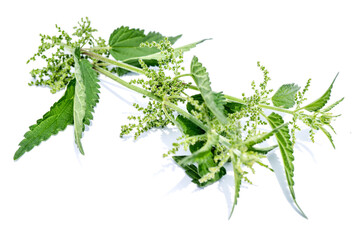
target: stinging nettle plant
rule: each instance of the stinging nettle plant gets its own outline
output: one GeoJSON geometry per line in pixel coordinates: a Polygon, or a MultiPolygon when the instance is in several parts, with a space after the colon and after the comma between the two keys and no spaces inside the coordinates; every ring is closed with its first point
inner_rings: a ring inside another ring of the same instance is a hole
{"type": "Polygon", "coordinates": [[[181,131],[182,135],[164,157],[170,156],[200,188],[218,181],[227,174],[225,165],[232,166],[235,185],[233,206],[229,217],[231,217],[239,195],[240,187],[243,181],[251,183],[248,177],[250,173],[254,173],[254,166],[259,165],[274,171],[264,161],[268,153],[274,149],[279,148],[286,178],[292,199],[302,216],[307,218],[296,201],[294,189],[294,149],[296,131],[301,130],[299,122],[304,123],[309,129],[310,138],[313,142],[315,133],[319,130],[323,132],[335,148],[330,130],[335,133],[331,123],[338,116],[329,112],[345,98],[343,98],[327,106],[337,75],[323,95],[308,104],[306,94],[310,86],[310,78],[302,90],[295,84],[284,84],[275,93],[267,86],[270,79],[268,70],[258,62],[258,66],[263,74],[264,79],[258,86],[253,80],[251,84],[253,92],[249,94],[244,93],[239,97],[229,96],[212,90],[208,71],[195,55],[190,63],[190,71],[186,72],[183,66],[183,53],[190,50],[208,39],[174,48],[173,44],[182,36],[166,37],[156,32],[145,33],[144,31],[123,26],[114,30],[108,42],[101,38],[95,38],[92,34],[98,30],[92,28],[88,18],[83,18],[74,29],[74,33],[70,35],[56,25],[58,36],[40,35],[42,41],[37,52],[28,62],[41,58],[48,64],[40,69],[34,69],[30,72],[34,80],[28,85],[47,86],[54,93],[65,88],[65,93],[25,134],[13,159],[18,160],[22,155],[68,126],[74,125],[75,142],[80,152],[84,154],[81,139],[86,126],[93,118],[94,109],[100,98],[99,75],[103,75],[132,90],[148,99],[147,106],[140,106],[137,102],[132,105],[142,114],[138,116],[128,116],[129,123],[121,127],[120,137],[133,132],[135,139],[143,133],[153,128],[163,128],[169,125],[174,125],[181,131]],[[128,82],[119,77],[130,72],[135,73],[137,77],[128,82]],[[268,147],[260,147],[270,138],[274,138],[278,144],[268,147]],[[175,155],[180,148],[190,151],[189,155],[175,155]],[[291,121],[285,122],[283,115],[291,115],[291,121]],[[189,95],[190,90],[199,92],[194,95],[189,95]]]}

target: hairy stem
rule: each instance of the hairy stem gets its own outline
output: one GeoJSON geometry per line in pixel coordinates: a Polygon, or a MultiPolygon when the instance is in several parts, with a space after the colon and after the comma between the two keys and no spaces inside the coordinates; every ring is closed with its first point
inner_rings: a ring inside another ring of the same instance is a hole
{"type": "MultiPolygon", "coordinates": [[[[294,111],[286,109],[279,107],[272,106],[264,104],[258,104],[258,106],[264,109],[274,110],[275,111],[282,112],[294,115],[294,111]]],[[[237,102],[246,105],[246,102],[243,100],[232,96],[226,95],[224,95],[225,97],[226,98],[235,102],[237,102]]]]}
{"type": "Polygon", "coordinates": [[[110,50],[111,49],[110,45],[109,47],[98,47],[86,48],[82,48],[82,50],[90,51],[97,50],[110,50]]]}
{"type": "Polygon", "coordinates": [[[108,77],[113,80],[130,89],[141,94],[153,99],[157,101],[162,102],[162,99],[158,97],[152,93],[139,87],[132,85],[125,81],[108,71],[102,68],[97,66],[93,66],[96,71],[108,77]]]}
{"type": "Polygon", "coordinates": [[[107,58],[100,55],[92,52],[86,51],[84,49],[80,49],[82,50],[81,52],[86,55],[95,59],[108,63],[112,64],[112,65],[120,67],[129,71],[141,74],[145,74],[145,71],[144,71],[140,68],[135,67],[131,65],[121,62],[107,58]]]}

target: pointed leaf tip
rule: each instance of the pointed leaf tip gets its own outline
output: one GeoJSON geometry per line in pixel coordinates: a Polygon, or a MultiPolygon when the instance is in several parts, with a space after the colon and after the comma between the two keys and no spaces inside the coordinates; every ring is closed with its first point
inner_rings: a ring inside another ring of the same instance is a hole
{"type": "Polygon", "coordinates": [[[321,97],[309,104],[302,108],[310,112],[319,110],[324,107],[330,98],[333,85],[339,74],[340,73],[337,73],[334,79],[329,87],[326,91],[321,97]]]}
{"type": "Polygon", "coordinates": [[[59,131],[63,131],[67,126],[73,124],[73,109],[75,86],[75,80],[71,80],[68,84],[65,92],[63,96],[56,102],[53,105],[47,113],[45,113],[41,119],[37,120],[36,124],[29,127],[29,131],[25,133],[24,138],[19,144],[19,148],[15,153],[13,159],[18,160],[22,155],[31,150],[42,142],[48,140],[52,135],[56,135],[59,131]]]}
{"type": "Polygon", "coordinates": [[[222,124],[227,124],[227,119],[225,115],[225,107],[224,109],[225,99],[222,93],[216,93],[212,91],[210,84],[210,80],[209,75],[205,67],[199,62],[197,57],[194,56],[191,63],[191,73],[195,82],[199,89],[202,97],[207,107],[215,116],[222,124]]]}

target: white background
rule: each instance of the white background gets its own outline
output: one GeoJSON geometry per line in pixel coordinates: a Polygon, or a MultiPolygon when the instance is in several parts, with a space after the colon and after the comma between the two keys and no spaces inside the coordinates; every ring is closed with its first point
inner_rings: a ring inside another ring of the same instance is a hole
{"type": "Polygon", "coordinates": [[[0,239],[198,239],[330,239],[360,239],[359,227],[360,223],[359,191],[360,175],[358,110],[360,51],[360,19],[358,1],[224,1],[6,1],[1,3],[0,16],[1,75],[0,162],[0,239]],[[28,72],[36,65],[25,65],[26,61],[36,50],[39,43],[39,33],[54,34],[56,23],[70,31],[79,18],[89,16],[101,36],[106,39],[114,29],[122,25],[159,32],[168,36],[183,34],[177,46],[206,38],[214,38],[186,54],[187,67],[192,56],[196,54],[208,70],[215,90],[238,96],[247,91],[252,80],[261,80],[261,74],[255,65],[258,60],[270,70],[271,86],[276,89],[283,84],[294,82],[303,87],[309,77],[313,79],[309,97],[314,100],[324,92],[336,74],[340,72],[332,93],[332,102],[344,96],[345,100],[335,111],[343,115],[333,124],[338,134],[333,138],[338,149],[334,150],[322,133],[316,134],[316,144],[310,143],[305,131],[299,134],[299,143],[295,150],[295,189],[298,202],[310,219],[306,220],[297,214],[286,200],[274,174],[265,169],[257,168],[256,175],[250,176],[254,185],[243,184],[238,204],[231,221],[227,218],[232,204],[234,186],[231,172],[218,183],[204,189],[198,189],[171,159],[162,157],[179,133],[175,129],[155,130],[143,135],[137,142],[131,138],[119,139],[120,125],[127,123],[126,116],[134,112],[131,103],[142,98],[102,77],[100,102],[96,108],[94,121],[83,137],[85,156],[79,154],[74,144],[72,127],[36,147],[16,162],[11,159],[29,126],[39,119],[62,94],[51,95],[47,88],[28,87],[26,83],[31,80],[28,72]]]}

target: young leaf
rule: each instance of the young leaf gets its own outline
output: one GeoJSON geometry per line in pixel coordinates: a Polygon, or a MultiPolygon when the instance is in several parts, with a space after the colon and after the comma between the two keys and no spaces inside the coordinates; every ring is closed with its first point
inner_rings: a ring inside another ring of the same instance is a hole
{"type": "MultiPolygon", "coordinates": [[[[294,182],[293,178],[294,174],[294,167],[293,163],[294,159],[293,150],[293,146],[291,140],[288,125],[280,129],[275,134],[281,154],[283,160],[285,173],[289,189],[293,200],[296,206],[297,206],[303,217],[307,218],[306,216],[297,203],[293,186],[294,186],[294,182]]],[[[268,121],[271,127],[274,129],[284,124],[284,121],[280,115],[273,112],[267,118],[268,121]]]]}
{"type": "MultiPolygon", "coordinates": [[[[236,204],[237,206],[237,201],[239,197],[240,188],[241,184],[242,177],[240,172],[236,169],[235,165],[236,163],[235,159],[234,158],[232,162],[233,166],[234,178],[235,186],[235,190],[233,204],[231,212],[229,216],[229,220],[230,219],[234,211],[236,204]]],[[[233,156],[236,157],[236,155],[233,156]]]]}
{"type": "Polygon", "coordinates": [[[325,112],[329,112],[331,110],[337,105],[345,99],[343,98],[341,98],[341,99],[330,105],[321,111],[325,112]]]}
{"type": "Polygon", "coordinates": [[[248,147],[248,151],[250,151],[258,153],[265,155],[274,149],[278,147],[278,145],[274,145],[272,146],[263,148],[253,147],[248,147]]]}
{"type": "Polygon", "coordinates": [[[308,111],[316,111],[324,107],[330,98],[332,88],[335,81],[339,73],[338,72],[333,81],[327,90],[320,98],[302,108],[308,111]]]}
{"type": "Polygon", "coordinates": [[[295,84],[284,84],[279,88],[272,98],[272,103],[273,101],[274,106],[278,107],[282,107],[287,109],[293,107],[295,103],[295,96],[300,87],[295,84]]]}
{"type": "Polygon", "coordinates": [[[47,113],[43,115],[42,119],[37,120],[37,123],[29,127],[30,131],[26,132],[24,136],[25,137],[19,144],[19,148],[14,155],[14,160],[19,159],[24,153],[29,151],[42,142],[48,139],[52,136],[65,129],[69,125],[73,124],[73,110],[75,87],[75,80],[71,80],[68,85],[64,95],[56,102],[53,105],[47,113]]]}
{"type": "Polygon", "coordinates": [[[319,126],[320,130],[325,134],[331,143],[334,149],[335,149],[335,145],[332,138],[331,134],[322,126],[319,126]]]}
{"type": "MultiPolygon", "coordinates": [[[[113,31],[111,35],[109,40],[109,44],[111,48],[109,53],[117,60],[122,61],[131,65],[136,66],[140,66],[138,62],[139,59],[160,52],[160,50],[156,48],[140,47],[140,44],[146,42],[159,42],[165,38],[160,33],[154,32],[149,32],[148,34],[144,34],[144,30],[136,29],[132,29],[123,26],[113,31]]],[[[182,36],[180,35],[173,37],[168,37],[168,40],[173,44],[182,36]]],[[[157,65],[157,61],[153,59],[148,59],[150,60],[144,62],[151,66],[157,65]]]]}
{"type": "Polygon", "coordinates": [[[221,96],[217,94],[211,90],[210,83],[209,75],[206,71],[206,68],[202,66],[202,64],[198,61],[198,57],[194,56],[191,63],[191,73],[193,77],[195,82],[198,87],[203,98],[206,104],[206,105],[219,121],[223,124],[227,123],[226,117],[224,113],[224,109],[225,99],[221,93],[221,96]]]}
{"type": "Polygon", "coordinates": [[[75,87],[74,106],[74,113],[73,111],[74,117],[74,128],[75,142],[78,147],[80,152],[84,155],[84,151],[81,142],[82,133],[84,129],[84,120],[86,109],[86,98],[85,87],[82,70],[80,64],[80,57],[79,48],[76,48],[74,55],[75,65],[75,71],[76,83],[75,87]]]}
{"type": "Polygon", "coordinates": [[[288,123],[284,123],[274,128],[273,129],[272,131],[268,132],[258,135],[248,138],[244,143],[247,147],[251,147],[256,144],[258,144],[266,140],[272,136],[284,127],[287,127],[288,123]]]}

